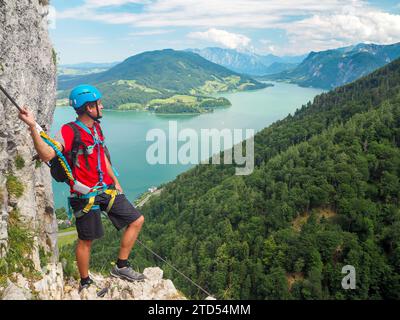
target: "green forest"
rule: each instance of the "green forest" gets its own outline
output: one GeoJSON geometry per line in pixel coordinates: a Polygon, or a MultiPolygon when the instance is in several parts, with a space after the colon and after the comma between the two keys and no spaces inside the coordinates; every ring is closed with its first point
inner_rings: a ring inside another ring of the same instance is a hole
{"type": "MultiPolygon", "coordinates": [[[[235,176],[235,165],[199,165],[180,175],[173,181],[165,185],[160,196],[152,198],[141,210],[146,220],[140,239],[183,272],[220,299],[400,299],[400,72],[400,59],[355,82],[320,95],[294,113],[259,132],[255,137],[255,171],[249,176],[235,176]],[[341,271],[346,264],[356,268],[356,290],[344,290],[340,284],[344,275],[341,271]]],[[[130,259],[135,268],[159,265],[165,271],[165,277],[172,279],[177,288],[191,298],[204,298],[204,294],[165,265],[161,264],[137,245],[130,259]]],[[[94,269],[100,271],[108,270],[107,261],[114,261],[120,235],[107,224],[105,238],[94,243],[92,261],[94,269]]],[[[73,247],[64,247],[64,254],[72,251],[73,247]]]]}

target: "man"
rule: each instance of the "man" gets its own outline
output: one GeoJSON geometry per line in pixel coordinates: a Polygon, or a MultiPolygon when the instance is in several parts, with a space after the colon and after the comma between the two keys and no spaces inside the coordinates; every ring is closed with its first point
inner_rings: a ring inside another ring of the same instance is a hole
{"type": "MultiPolygon", "coordinates": [[[[145,276],[132,270],[128,264],[128,258],[144,222],[144,217],[126,198],[117,178],[114,173],[104,145],[104,139],[99,122],[102,117],[103,106],[101,100],[102,95],[95,87],[87,85],[80,85],[72,90],[70,96],[70,104],[78,114],[76,121],[62,126],[61,130],[58,135],[57,141],[72,170],[73,177],[80,183],[91,188],[89,196],[74,191],[72,181],[70,182],[71,188],[71,195],[69,201],[76,218],[76,226],[78,234],[78,240],[76,250],[76,259],[81,279],[79,289],[88,288],[93,282],[89,276],[89,266],[91,245],[93,240],[102,237],[104,233],[101,218],[101,211],[108,211],[108,216],[117,230],[126,229],[122,237],[117,263],[111,271],[112,276],[131,281],[139,281],[144,280],[145,276]]],[[[35,120],[33,114],[25,107],[19,116],[30,128],[35,148],[42,161],[48,162],[56,156],[55,151],[43,141],[35,128],[35,120]]]]}

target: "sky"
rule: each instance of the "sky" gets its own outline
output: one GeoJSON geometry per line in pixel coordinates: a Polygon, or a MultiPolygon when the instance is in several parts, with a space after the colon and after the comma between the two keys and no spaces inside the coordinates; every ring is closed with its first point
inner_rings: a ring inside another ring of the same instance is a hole
{"type": "Polygon", "coordinates": [[[61,64],[69,64],[85,62],[110,62],[121,61],[140,52],[169,48],[180,50],[189,48],[220,47],[263,54],[288,55],[298,55],[356,44],[361,42],[383,44],[400,43],[400,1],[384,0],[190,0],[50,0],[49,31],[61,64]]]}

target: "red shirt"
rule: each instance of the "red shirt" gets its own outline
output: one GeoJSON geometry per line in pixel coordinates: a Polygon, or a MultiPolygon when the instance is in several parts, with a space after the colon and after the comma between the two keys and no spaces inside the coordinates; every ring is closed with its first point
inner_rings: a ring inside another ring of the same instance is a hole
{"type": "MultiPolygon", "coordinates": [[[[89,170],[87,169],[84,154],[78,153],[78,163],[72,168],[69,153],[72,148],[74,133],[72,128],[67,125],[63,125],[58,137],[59,141],[64,147],[63,153],[72,169],[72,171],[74,178],[85,185],[93,188],[99,181],[99,173],[97,168],[98,164],[98,148],[96,145],[92,150],[92,152],[88,151],[88,158],[89,170]]],[[[108,185],[114,184],[114,182],[108,173],[105,160],[105,155],[103,145],[100,145],[100,157],[101,169],[103,173],[103,182],[108,185]]],[[[82,142],[87,146],[91,146],[94,144],[94,140],[92,136],[82,128],[77,125],[73,124],[79,130],[82,142]]],[[[98,123],[95,123],[93,127],[89,128],[94,137],[94,128],[95,126],[98,134],[101,141],[104,141],[104,137],[98,123]]],[[[71,184],[71,193],[72,191],[72,181],[71,184]]]]}

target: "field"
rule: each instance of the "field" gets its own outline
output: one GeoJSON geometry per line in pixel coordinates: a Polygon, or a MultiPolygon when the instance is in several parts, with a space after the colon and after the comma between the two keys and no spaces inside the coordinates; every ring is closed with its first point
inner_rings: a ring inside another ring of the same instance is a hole
{"type": "Polygon", "coordinates": [[[60,248],[68,244],[70,244],[74,242],[77,238],[76,228],[75,227],[71,227],[66,229],[65,229],[58,233],[58,248],[60,248]]]}

